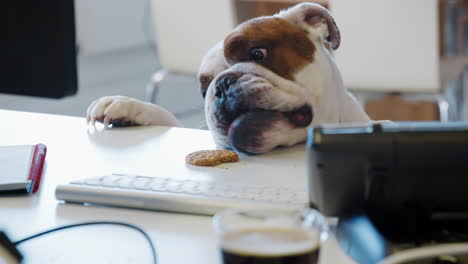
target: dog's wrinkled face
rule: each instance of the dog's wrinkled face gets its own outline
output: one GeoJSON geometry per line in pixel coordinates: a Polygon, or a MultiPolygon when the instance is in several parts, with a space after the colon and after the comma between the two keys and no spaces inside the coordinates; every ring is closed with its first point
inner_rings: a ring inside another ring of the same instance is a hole
{"type": "Polygon", "coordinates": [[[323,45],[325,38],[330,37],[335,48],[339,45],[339,36],[337,28],[328,12],[323,8],[314,4],[302,4],[274,16],[256,18],[239,25],[223,42],[214,47],[204,58],[199,74],[201,92],[205,98],[205,108],[207,124],[219,146],[247,153],[262,153],[279,146],[289,146],[305,140],[307,127],[311,124],[314,118],[314,105],[320,95],[322,84],[322,68],[323,60],[318,59],[319,52],[323,52],[323,45]]]}

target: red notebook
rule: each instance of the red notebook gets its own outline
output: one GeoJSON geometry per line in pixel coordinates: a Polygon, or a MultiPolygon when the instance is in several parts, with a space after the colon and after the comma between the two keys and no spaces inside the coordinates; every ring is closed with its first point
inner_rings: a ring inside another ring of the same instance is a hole
{"type": "Polygon", "coordinates": [[[39,188],[43,170],[47,148],[44,144],[37,144],[34,145],[0,146],[0,194],[9,193],[35,193],[39,188]]]}

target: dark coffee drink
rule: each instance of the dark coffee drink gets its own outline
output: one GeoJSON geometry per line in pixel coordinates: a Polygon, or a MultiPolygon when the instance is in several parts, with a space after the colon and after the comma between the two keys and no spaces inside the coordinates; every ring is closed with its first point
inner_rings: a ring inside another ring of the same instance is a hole
{"type": "Polygon", "coordinates": [[[318,232],[314,233],[306,230],[291,228],[267,228],[263,229],[253,229],[227,233],[222,236],[222,256],[224,264],[314,264],[318,263],[319,250],[320,240],[318,232]]]}

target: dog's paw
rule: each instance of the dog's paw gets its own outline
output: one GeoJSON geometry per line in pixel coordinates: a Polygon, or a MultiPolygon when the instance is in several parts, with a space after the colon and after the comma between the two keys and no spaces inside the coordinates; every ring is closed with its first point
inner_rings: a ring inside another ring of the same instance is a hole
{"type": "Polygon", "coordinates": [[[107,127],[111,124],[118,127],[121,126],[146,125],[151,124],[151,119],[146,110],[147,106],[144,102],[131,98],[123,96],[107,96],[96,100],[90,104],[87,110],[87,114],[86,118],[88,123],[92,121],[93,125],[96,121],[101,122],[107,127]]]}

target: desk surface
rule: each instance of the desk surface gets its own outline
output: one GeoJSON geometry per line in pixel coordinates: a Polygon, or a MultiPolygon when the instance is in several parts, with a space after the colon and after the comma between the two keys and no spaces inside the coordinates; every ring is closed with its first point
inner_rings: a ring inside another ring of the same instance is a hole
{"type": "MultiPolygon", "coordinates": [[[[261,184],[265,182],[306,187],[305,146],[301,145],[290,148],[280,149],[264,155],[240,157],[240,162],[211,168],[202,168],[185,165],[185,155],[193,151],[215,148],[209,131],[191,129],[160,127],[140,127],[113,129],[96,129],[87,126],[83,118],[0,110],[2,125],[0,145],[15,145],[44,143],[48,150],[41,188],[36,195],[0,197],[0,228],[6,231],[14,241],[45,229],[78,222],[99,220],[127,222],[139,226],[147,232],[155,244],[159,263],[163,264],[187,262],[205,264],[220,263],[210,217],[106,207],[95,207],[61,203],[54,198],[55,185],[84,177],[101,175],[115,172],[179,178],[196,178],[202,180],[210,180],[221,178],[226,181],[261,184]]],[[[149,249],[142,237],[134,231],[119,227],[105,226],[75,229],[32,240],[20,246],[29,263],[92,263],[151,263],[149,249]]],[[[330,239],[323,251],[321,263],[354,263],[337,247],[335,239],[330,239]]]]}

